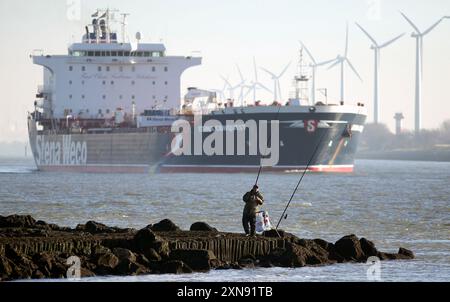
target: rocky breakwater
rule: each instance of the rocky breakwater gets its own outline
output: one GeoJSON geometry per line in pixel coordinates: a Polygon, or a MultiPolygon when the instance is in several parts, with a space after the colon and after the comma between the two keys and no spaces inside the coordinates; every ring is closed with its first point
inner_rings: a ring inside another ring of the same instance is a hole
{"type": "Polygon", "coordinates": [[[206,272],[212,269],[237,269],[258,267],[298,267],[324,265],[347,262],[364,262],[371,256],[376,256],[381,260],[413,259],[415,255],[410,251],[401,247],[397,253],[385,253],[377,250],[373,242],[353,235],[344,236],[333,244],[321,239],[302,239],[283,231],[269,231],[255,237],[247,237],[241,234],[221,232],[205,223],[197,222],[192,225],[189,231],[182,230],[168,219],[150,225],[140,230],[112,227],[92,221],[79,225],[75,228],[62,227],[42,221],[36,221],[32,216],[12,215],[5,217],[0,215],[0,280],[11,280],[29,278],[65,278],[76,270],[84,277],[99,275],[128,275],[206,272]]]}

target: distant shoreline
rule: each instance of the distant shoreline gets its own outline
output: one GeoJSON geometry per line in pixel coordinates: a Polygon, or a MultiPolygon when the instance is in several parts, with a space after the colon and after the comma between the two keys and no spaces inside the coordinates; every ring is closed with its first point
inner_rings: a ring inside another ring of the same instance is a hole
{"type": "Polygon", "coordinates": [[[356,159],[381,160],[393,160],[416,161],[421,161],[444,162],[450,162],[450,150],[448,149],[441,150],[437,149],[431,149],[427,150],[405,150],[383,151],[361,151],[356,154],[356,159]]]}

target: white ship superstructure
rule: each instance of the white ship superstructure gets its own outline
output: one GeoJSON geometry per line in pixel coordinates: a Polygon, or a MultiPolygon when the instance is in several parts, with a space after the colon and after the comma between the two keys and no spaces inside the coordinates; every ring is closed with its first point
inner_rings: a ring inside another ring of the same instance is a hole
{"type": "Polygon", "coordinates": [[[37,106],[42,108],[43,117],[51,119],[72,118],[109,118],[114,116],[117,110],[129,115],[138,115],[146,110],[155,109],[178,110],[180,105],[180,76],[189,67],[201,64],[201,58],[186,56],[167,56],[164,44],[158,43],[140,43],[140,33],[136,34],[136,43],[132,43],[118,40],[117,35],[111,27],[112,17],[109,10],[96,12],[90,25],[86,27],[86,31],[81,43],[74,43],[69,46],[67,55],[43,55],[33,56],[33,62],[44,67],[44,84],[39,87],[37,106]]]}

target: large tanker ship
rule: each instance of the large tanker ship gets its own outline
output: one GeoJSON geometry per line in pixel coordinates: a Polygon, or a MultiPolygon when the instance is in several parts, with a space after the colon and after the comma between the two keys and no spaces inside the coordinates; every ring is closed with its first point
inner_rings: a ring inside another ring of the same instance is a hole
{"type": "MultiPolygon", "coordinates": [[[[317,103],[312,104],[298,94],[286,102],[273,102],[269,105],[263,105],[259,102],[238,102],[232,99],[220,100],[215,92],[190,87],[184,99],[180,99],[180,78],[185,69],[201,64],[201,58],[194,56],[168,56],[162,43],[140,43],[140,34],[136,35],[137,43],[126,42],[123,27],[121,42],[111,25],[113,18],[109,10],[98,10],[92,17],[92,22],[87,26],[81,42],[70,45],[66,55],[33,54],[33,63],[43,66],[43,83],[36,94],[35,109],[28,117],[29,138],[36,164],[40,171],[54,171],[139,173],[158,172],[238,172],[257,171],[262,164],[269,171],[307,170],[323,172],[352,172],[360,134],[363,130],[367,112],[361,104],[354,105],[317,103]]],[[[299,75],[295,77],[297,83],[307,83],[307,77],[299,75]]],[[[122,25],[126,23],[123,16],[122,25]]]]}

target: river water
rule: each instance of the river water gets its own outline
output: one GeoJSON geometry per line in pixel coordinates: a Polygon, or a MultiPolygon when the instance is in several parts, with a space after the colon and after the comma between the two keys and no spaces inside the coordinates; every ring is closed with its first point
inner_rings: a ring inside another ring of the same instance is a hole
{"type": "MultiPolygon", "coordinates": [[[[400,161],[358,160],[353,174],[307,174],[288,211],[288,218],[282,221],[281,228],[304,238],[320,238],[334,242],[343,236],[352,233],[373,241],[380,250],[395,253],[400,246],[413,250],[417,259],[409,261],[382,261],[378,277],[383,281],[450,281],[450,163],[400,161]]],[[[75,227],[79,223],[93,220],[113,226],[141,228],[167,217],[185,230],[194,222],[203,220],[222,231],[241,232],[242,195],[254,184],[255,174],[87,174],[38,172],[30,159],[0,158],[0,215],[7,215],[15,213],[31,215],[35,218],[65,226],[75,227]]],[[[367,281],[368,264],[338,264],[332,266],[289,269],[281,268],[216,271],[183,275],[152,275],[132,277],[87,277],[87,281],[310,281],[367,281]]],[[[270,212],[272,223],[277,221],[299,178],[299,173],[273,174],[262,172],[259,183],[266,200],[264,209],[270,212]]]]}

